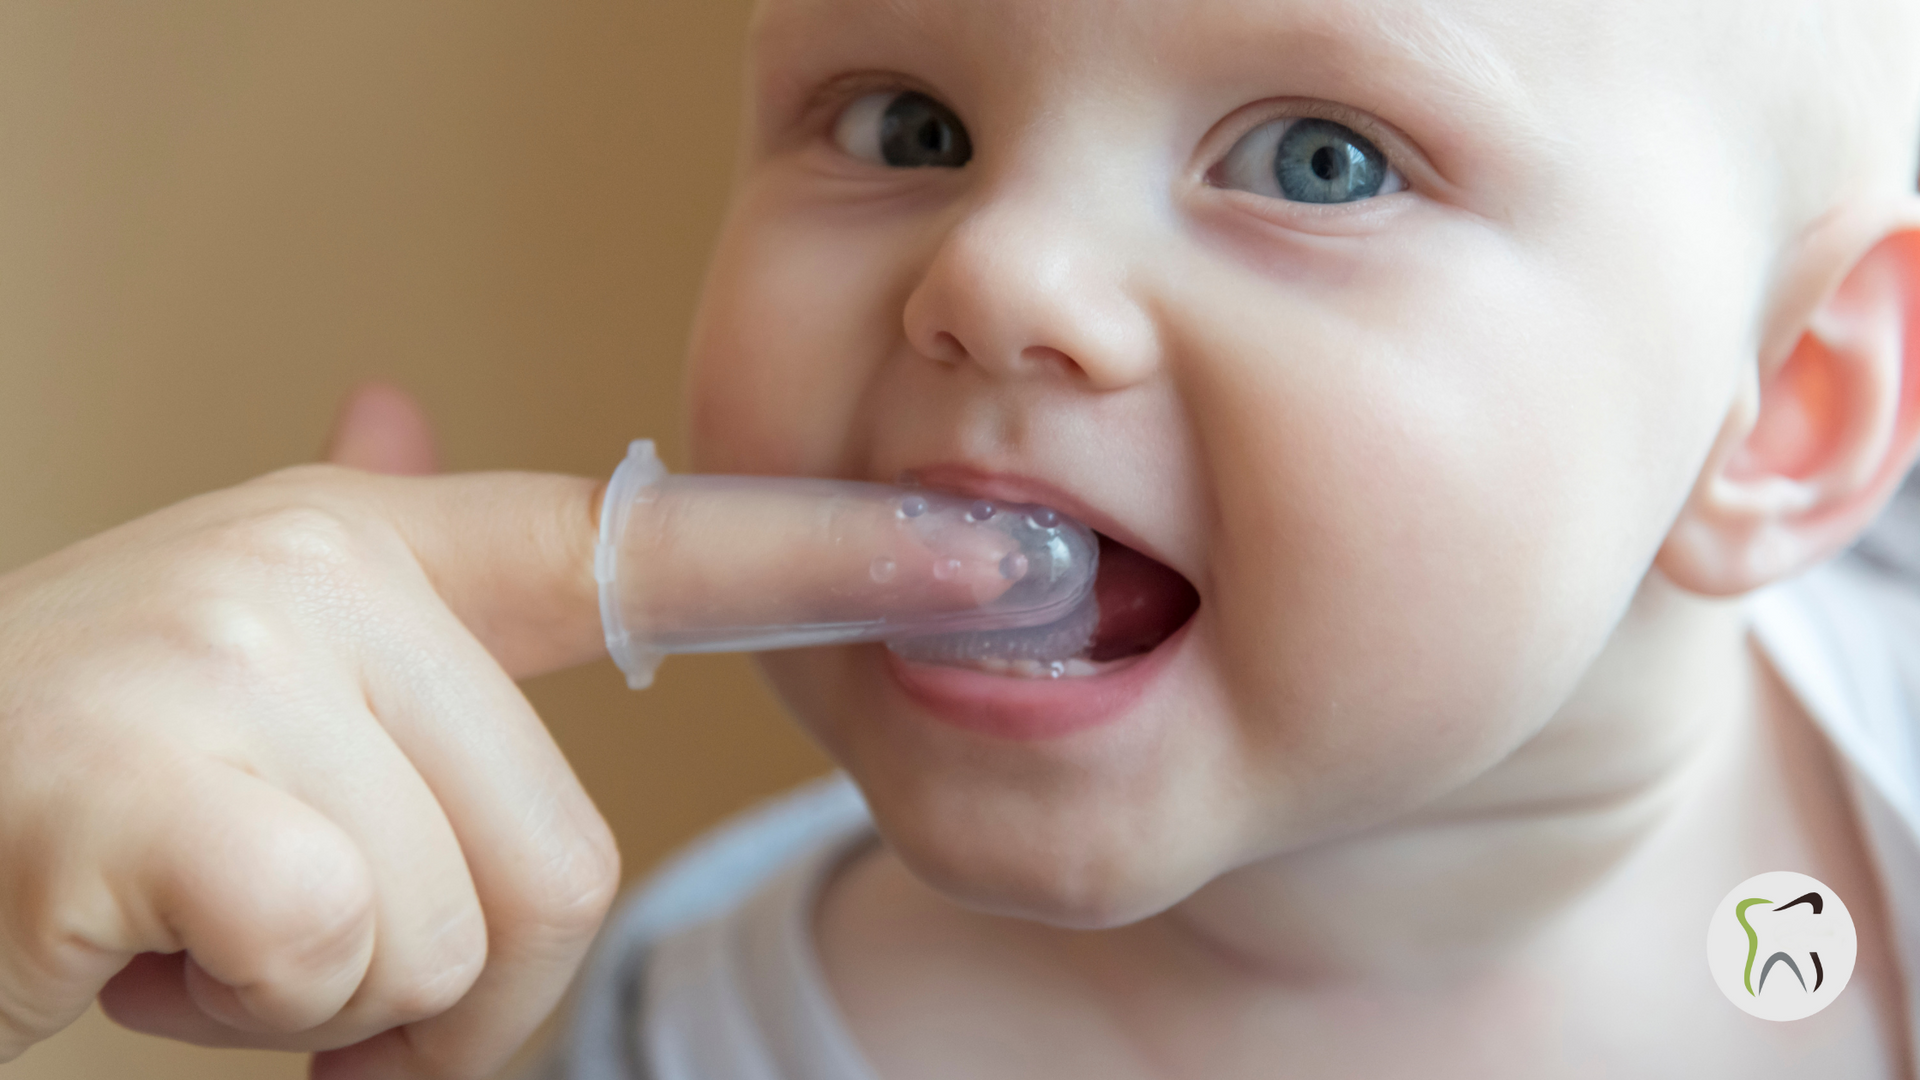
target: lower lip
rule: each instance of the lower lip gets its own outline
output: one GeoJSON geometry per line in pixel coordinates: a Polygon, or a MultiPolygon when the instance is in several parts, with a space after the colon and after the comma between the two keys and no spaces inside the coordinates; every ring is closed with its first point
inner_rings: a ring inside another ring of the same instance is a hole
{"type": "Polygon", "coordinates": [[[1149,653],[1095,675],[1055,679],[1000,676],[974,670],[908,661],[886,649],[887,669],[909,699],[925,708],[933,718],[955,727],[1004,739],[1030,741],[1056,738],[1113,724],[1124,716],[1166,668],[1193,625],[1192,620],[1149,653]]]}

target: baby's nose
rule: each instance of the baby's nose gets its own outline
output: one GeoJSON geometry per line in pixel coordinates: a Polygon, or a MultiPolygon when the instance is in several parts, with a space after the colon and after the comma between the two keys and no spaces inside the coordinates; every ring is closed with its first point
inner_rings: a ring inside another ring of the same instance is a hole
{"type": "Polygon", "coordinates": [[[939,363],[976,365],[995,377],[1065,377],[1099,390],[1119,389],[1147,379],[1159,366],[1157,334],[1146,309],[1128,288],[1130,251],[1119,233],[1093,210],[1032,194],[988,200],[972,208],[944,234],[906,302],[904,316],[907,339],[918,353],[939,363]]]}

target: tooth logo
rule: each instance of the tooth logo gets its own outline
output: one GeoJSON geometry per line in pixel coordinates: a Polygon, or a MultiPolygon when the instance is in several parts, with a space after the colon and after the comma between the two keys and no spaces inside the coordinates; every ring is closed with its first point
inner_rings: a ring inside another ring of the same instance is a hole
{"type": "Polygon", "coordinates": [[[1789,871],[1776,871],[1752,877],[1729,892],[1711,917],[1706,935],[1709,970],[1723,993],[1736,1006],[1756,1017],[1778,1021],[1804,1018],[1825,1009],[1845,987],[1853,971],[1857,950],[1856,930],[1850,915],[1836,893],[1815,878],[1789,871]]]}

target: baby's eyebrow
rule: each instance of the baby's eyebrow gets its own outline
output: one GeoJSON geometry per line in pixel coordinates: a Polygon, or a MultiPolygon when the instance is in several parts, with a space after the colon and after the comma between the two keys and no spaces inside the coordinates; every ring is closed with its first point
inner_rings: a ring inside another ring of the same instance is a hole
{"type": "Polygon", "coordinates": [[[1472,99],[1492,98],[1504,103],[1524,99],[1528,96],[1520,79],[1507,61],[1482,38],[1449,21],[1429,18],[1393,17],[1394,13],[1375,13],[1370,30],[1386,45],[1472,99]]]}
{"type": "MultiPolygon", "coordinates": [[[[1353,0],[1120,0],[1111,6],[1127,10],[1115,24],[1130,27],[1149,67],[1181,53],[1186,67],[1257,86],[1278,74],[1313,72],[1307,82],[1354,106],[1424,116],[1426,125],[1467,143],[1490,137],[1562,143],[1566,138],[1547,123],[1528,84],[1486,29],[1436,4],[1353,0]]],[[[970,0],[766,0],[758,11],[751,38],[756,46],[806,41],[808,31],[840,25],[855,26],[870,40],[886,41],[906,54],[938,44],[937,53],[951,54],[962,41],[984,48],[999,24],[972,18],[970,0]]],[[[1045,55],[1048,39],[1079,40],[1068,23],[1091,4],[1067,4],[1026,30],[1035,36],[993,54],[1010,63],[1026,49],[1045,55]]]]}
{"type": "Polygon", "coordinates": [[[1423,111],[1450,114],[1451,126],[1470,127],[1497,123],[1504,136],[1556,141],[1563,139],[1543,118],[1534,95],[1507,57],[1477,28],[1430,5],[1392,5],[1364,2],[1297,1],[1265,7],[1265,18],[1240,28],[1240,40],[1265,44],[1292,57],[1315,55],[1324,66],[1350,74],[1357,81],[1378,81],[1380,71],[1401,73],[1400,83],[1417,95],[1423,111]]]}

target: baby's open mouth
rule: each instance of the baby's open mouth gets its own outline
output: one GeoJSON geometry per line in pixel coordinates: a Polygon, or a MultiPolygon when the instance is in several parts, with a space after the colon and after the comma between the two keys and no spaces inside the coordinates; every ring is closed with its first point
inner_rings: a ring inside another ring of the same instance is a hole
{"type": "Polygon", "coordinates": [[[1069,678],[1096,675],[1152,651],[1184,626],[1201,604],[1195,587],[1177,571],[1103,534],[1098,534],[1100,561],[1093,591],[1073,613],[1051,625],[1019,630],[969,632],[893,641],[888,647],[905,659],[947,666],[963,667],[1003,676],[1033,678],[1069,678]]]}

